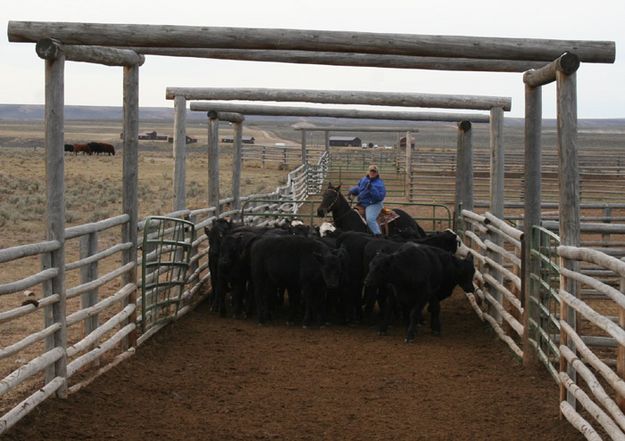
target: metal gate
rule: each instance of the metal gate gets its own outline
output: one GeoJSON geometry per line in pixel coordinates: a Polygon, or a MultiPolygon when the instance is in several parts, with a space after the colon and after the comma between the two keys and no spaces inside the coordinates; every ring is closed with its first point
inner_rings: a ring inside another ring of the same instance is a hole
{"type": "Polygon", "coordinates": [[[187,280],[192,248],[192,244],[195,239],[195,229],[193,223],[182,219],[158,216],[153,216],[146,219],[143,236],[142,277],[142,329],[143,333],[161,322],[175,319],[179,309],[182,295],[187,280]]]}
{"type": "Polygon", "coordinates": [[[560,354],[559,348],[560,340],[560,327],[559,323],[560,313],[560,300],[558,295],[559,285],[559,260],[557,252],[557,248],[560,244],[559,236],[540,226],[533,226],[531,235],[530,260],[530,284],[528,292],[531,300],[528,314],[529,340],[536,350],[538,357],[545,365],[554,378],[558,382],[558,377],[560,354]]]}

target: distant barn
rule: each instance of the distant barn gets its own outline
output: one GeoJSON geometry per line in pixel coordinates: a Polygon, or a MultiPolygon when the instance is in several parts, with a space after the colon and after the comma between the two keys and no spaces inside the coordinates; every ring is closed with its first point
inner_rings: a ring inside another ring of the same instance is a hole
{"type": "Polygon", "coordinates": [[[138,139],[141,140],[166,140],[168,139],[167,135],[159,135],[156,131],[153,131],[149,132],[145,132],[138,135],[138,139]]]}
{"type": "MultiPolygon", "coordinates": [[[[186,136],[186,144],[189,144],[198,142],[198,139],[196,138],[191,137],[187,135],[186,136]]],[[[168,137],[167,139],[169,143],[173,143],[174,139],[173,137],[168,137]]]]}
{"type": "MultiPolygon", "coordinates": [[[[242,143],[247,144],[255,144],[255,138],[252,136],[242,136],[242,143]]],[[[233,137],[231,136],[226,136],[221,138],[221,142],[224,143],[233,143],[234,141],[233,137]]]]}
{"type": "Polygon", "coordinates": [[[358,137],[346,136],[329,136],[329,146],[339,146],[360,147],[363,141],[358,137]]]}

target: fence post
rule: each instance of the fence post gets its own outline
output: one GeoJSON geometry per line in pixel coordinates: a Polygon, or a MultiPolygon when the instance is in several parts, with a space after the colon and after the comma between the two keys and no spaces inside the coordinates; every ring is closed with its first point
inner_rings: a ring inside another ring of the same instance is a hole
{"type": "Polygon", "coordinates": [[[307,147],[306,143],[307,141],[306,134],[306,130],[302,129],[301,134],[301,160],[302,164],[306,164],[307,162],[307,147]]]}
{"type": "MultiPolygon", "coordinates": [[[[562,245],[579,246],[580,236],[579,201],[579,181],[577,151],[577,110],[576,87],[576,72],[568,75],[560,70],[556,71],[557,93],[557,144],[559,159],[559,192],[560,200],[559,207],[560,237],[562,245]]],[[[578,298],[578,283],[561,275],[560,282],[560,288],[565,290],[578,298]]],[[[572,307],[567,307],[564,315],[568,324],[575,330],[577,329],[575,311],[572,307]]],[[[577,271],[580,263],[566,259],[561,259],[561,265],[569,270],[577,271]]],[[[576,371],[561,359],[561,370],[566,369],[569,376],[576,382],[576,371]]],[[[561,390],[561,397],[566,392],[566,398],[569,404],[574,408],[576,407],[576,398],[569,392],[561,390]]],[[[562,344],[566,344],[571,350],[575,352],[575,344],[567,338],[562,344]]]]}
{"type": "MultiPolygon", "coordinates": [[[[612,207],[611,207],[607,205],[604,208],[603,213],[605,220],[604,218],[604,223],[611,223],[612,207]]],[[[608,232],[604,232],[606,233],[602,233],[602,242],[604,242],[603,246],[610,241],[611,234],[608,232]]]]}
{"type": "Polygon", "coordinates": [[[406,131],[406,140],[405,144],[406,148],[405,153],[405,162],[406,160],[405,173],[406,173],[405,178],[406,193],[408,196],[408,200],[412,202],[412,153],[411,140],[410,142],[411,135],[410,131],[406,131]]]}
{"type": "Polygon", "coordinates": [[[262,168],[265,169],[266,167],[266,146],[263,145],[262,147],[261,160],[262,164],[262,168]]]}
{"type": "Polygon", "coordinates": [[[456,213],[454,223],[459,223],[459,219],[461,215],[461,206],[469,211],[473,211],[473,178],[472,155],[472,127],[470,121],[461,121],[458,125],[458,133],[456,163],[456,178],[455,207],[456,213]]]}
{"type": "MultiPolygon", "coordinates": [[[[67,348],[66,310],[64,241],[65,219],[64,174],[64,72],[65,54],[61,51],[55,59],[45,59],[45,133],[47,196],[46,218],[47,224],[47,240],[58,240],[61,245],[59,249],[50,253],[49,268],[58,268],[59,274],[50,281],[51,294],[59,294],[60,300],[52,306],[52,322],[61,324],[60,329],[54,333],[51,341],[54,347],[67,348]]],[[[56,392],[56,397],[63,398],[67,397],[67,356],[63,355],[54,365],[54,376],[66,379],[56,392]]]]}
{"type": "MultiPolygon", "coordinates": [[[[619,344],[617,351],[617,373],[620,378],[625,379],[625,347],[619,344]]],[[[623,308],[619,308],[619,325],[621,328],[625,328],[625,311],[623,308]]],[[[617,394],[617,403],[621,410],[625,411],[625,397],[622,397],[621,394],[617,394]]],[[[625,294],[625,277],[621,277],[620,282],[620,291],[625,294]]]]}
{"type": "MultiPolygon", "coordinates": [[[[138,234],[138,141],[139,119],[139,65],[124,66],[123,71],[124,130],[123,167],[123,188],[122,203],[124,213],[129,215],[128,223],[122,227],[122,242],[129,242],[133,245],[122,254],[122,263],[125,264],[137,261],[138,234]]],[[[121,277],[124,284],[137,284],[137,271],[136,266],[121,277]]],[[[126,347],[137,347],[137,331],[133,330],[123,344],[126,347]]],[[[137,290],[134,290],[128,297],[124,304],[137,304],[137,290]]],[[[127,323],[135,323],[137,316],[136,308],[128,319],[127,323]]]]}
{"type": "Polygon", "coordinates": [[[240,209],[240,186],[242,162],[242,134],[243,122],[235,122],[234,124],[233,154],[232,165],[233,169],[232,180],[232,188],[233,208],[237,210],[240,209]]]}
{"type": "MultiPolygon", "coordinates": [[[[80,242],[80,260],[96,254],[97,250],[97,233],[93,232],[81,237],[80,242]]],[[[98,276],[98,261],[86,265],[80,268],[80,283],[83,284],[96,280],[98,276]]],[[[94,305],[98,302],[98,288],[95,288],[81,295],[81,310],[94,305]]],[[[85,336],[97,329],[98,325],[98,315],[96,314],[85,319],[83,328],[85,336]]]]}
{"type": "Polygon", "coordinates": [[[524,206],[524,216],[523,225],[524,231],[522,265],[522,295],[524,299],[524,314],[523,321],[524,325],[523,346],[524,355],[523,360],[525,366],[536,363],[536,356],[529,342],[530,322],[532,308],[536,308],[531,299],[538,299],[538,292],[534,288],[535,284],[531,281],[531,273],[538,273],[537,265],[531,257],[531,250],[533,246],[533,225],[540,225],[541,219],[541,159],[542,93],[541,87],[532,87],[526,83],[525,88],[525,149],[524,153],[525,171],[524,206]]]}
{"type": "Polygon", "coordinates": [[[174,122],[174,128],[173,153],[174,159],[173,190],[174,201],[173,210],[178,211],[186,208],[185,174],[186,162],[186,100],[184,96],[176,96],[174,100],[175,115],[174,122]]]}
{"type": "Polygon", "coordinates": [[[219,153],[218,149],[219,135],[219,119],[213,116],[212,117],[209,111],[208,134],[208,207],[215,207],[215,216],[220,215],[219,196],[219,153]]]}

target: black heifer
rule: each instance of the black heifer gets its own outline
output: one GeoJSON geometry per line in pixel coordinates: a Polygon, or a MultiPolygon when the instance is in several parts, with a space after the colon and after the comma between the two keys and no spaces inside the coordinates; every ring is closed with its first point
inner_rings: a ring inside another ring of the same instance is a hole
{"type": "Polygon", "coordinates": [[[208,237],[209,246],[208,255],[208,262],[211,280],[211,305],[213,310],[217,310],[220,314],[225,315],[225,306],[220,294],[221,288],[219,287],[218,266],[221,244],[225,236],[233,227],[233,223],[225,219],[217,219],[213,221],[211,228],[205,227],[205,233],[208,237]]]}
{"type": "MultiPolygon", "coordinates": [[[[431,316],[431,328],[434,334],[440,334],[441,329],[440,320],[440,301],[450,296],[457,284],[466,292],[474,292],[472,281],[475,271],[471,254],[466,260],[458,259],[446,251],[433,247],[409,243],[404,245],[398,250],[392,254],[378,253],[370,263],[368,275],[365,280],[365,286],[383,286],[390,283],[394,286],[397,300],[401,307],[409,312],[409,322],[406,334],[406,342],[412,341],[416,334],[417,324],[424,306],[428,303],[431,316]]],[[[380,330],[387,325],[388,313],[380,330]]]]}
{"type": "Polygon", "coordinates": [[[269,300],[278,288],[286,288],[289,294],[290,322],[294,321],[299,306],[299,294],[302,294],[305,304],[304,326],[309,325],[320,312],[326,288],[337,288],[339,284],[341,263],[337,250],[332,250],[324,244],[314,239],[297,236],[266,236],[254,242],[251,248],[251,273],[255,296],[259,323],[264,323],[269,317],[269,300]]]}

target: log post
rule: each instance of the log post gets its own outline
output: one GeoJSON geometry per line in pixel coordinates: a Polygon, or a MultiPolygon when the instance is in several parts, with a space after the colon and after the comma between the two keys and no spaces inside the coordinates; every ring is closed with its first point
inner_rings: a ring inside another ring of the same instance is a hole
{"type": "Polygon", "coordinates": [[[306,134],[306,130],[302,130],[301,133],[301,160],[302,164],[306,164],[307,162],[307,148],[306,141],[307,143],[306,134]]]}
{"type": "Polygon", "coordinates": [[[232,188],[233,208],[238,210],[240,207],[240,189],[242,158],[242,136],[243,122],[236,122],[233,124],[234,128],[232,171],[232,188]]]}
{"type": "Polygon", "coordinates": [[[524,211],[524,232],[522,270],[522,296],[524,300],[524,310],[523,361],[526,366],[536,363],[536,357],[534,351],[529,342],[530,319],[536,306],[531,299],[538,300],[538,292],[534,283],[531,278],[531,273],[538,273],[538,266],[531,256],[531,250],[534,246],[532,226],[540,225],[541,217],[541,139],[542,117],[542,87],[533,87],[525,84],[525,145],[524,160],[525,164],[524,211]]]}
{"type": "MultiPolygon", "coordinates": [[[[51,338],[52,347],[46,348],[59,347],[67,350],[65,275],[64,241],[65,219],[64,177],[64,70],[65,58],[63,52],[59,52],[55,59],[45,59],[45,130],[47,206],[46,210],[47,240],[57,240],[61,245],[59,249],[50,253],[49,263],[51,268],[58,268],[59,274],[50,280],[51,294],[60,294],[59,302],[52,306],[52,319],[54,323],[60,323],[61,327],[51,338]]],[[[63,355],[54,365],[54,376],[67,379],[67,356],[63,355]]],[[[67,397],[67,380],[56,392],[56,397],[63,398],[67,397]]]]}
{"type": "MultiPolygon", "coordinates": [[[[80,242],[80,260],[89,257],[97,253],[97,233],[93,232],[81,237],[80,242]]],[[[98,261],[86,265],[80,268],[80,283],[84,284],[97,279],[98,269],[98,261]]],[[[81,295],[81,310],[94,305],[98,302],[98,288],[95,288],[81,295]]],[[[96,314],[85,319],[83,328],[85,336],[97,329],[98,325],[98,315],[96,314]]]]}
{"type": "MultiPolygon", "coordinates": [[[[491,123],[490,121],[490,148],[491,152],[490,161],[490,212],[499,219],[503,219],[504,215],[504,156],[503,133],[503,109],[500,107],[495,107],[490,110],[491,123]]],[[[498,235],[489,232],[488,237],[492,242],[499,246],[503,245],[501,239],[498,235]]],[[[500,254],[488,251],[489,257],[497,263],[501,265],[501,259],[500,254]]],[[[501,293],[497,290],[493,290],[492,294],[498,303],[502,303],[503,297],[501,293]]],[[[500,323],[502,318],[497,309],[493,309],[493,317],[500,323]]],[[[498,272],[492,274],[499,283],[502,283],[502,275],[498,272]]]]}
{"type": "Polygon", "coordinates": [[[473,211],[473,178],[472,155],[472,126],[471,122],[466,120],[458,123],[458,134],[456,164],[456,202],[455,206],[456,214],[456,223],[461,217],[461,212],[460,205],[464,209],[473,211]]]}
{"type": "MultiPolygon", "coordinates": [[[[124,213],[129,215],[129,220],[122,230],[122,241],[132,243],[132,247],[122,253],[122,264],[126,264],[137,260],[139,204],[138,199],[138,144],[139,122],[139,66],[135,65],[123,67],[123,124],[124,142],[123,151],[123,188],[122,203],[124,213]]],[[[137,284],[137,269],[134,268],[124,274],[122,280],[124,284],[137,284]]],[[[124,346],[137,347],[137,334],[134,329],[129,335],[124,346]]],[[[126,304],[137,304],[137,291],[135,290],[127,297],[126,304]]],[[[136,323],[136,309],[129,317],[127,323],[136,323]]]]}
{"type": "MultiPolygon", "coordinates": [[[[578,246],[580,242],[579,195],[579,181],[577,151],[577,108],[576,85],[576,72],[569,75],[558,70],[556,74],[557,92],[557,144],[559,160],[559,190],[560,202],[559,207],[560,239],[561,245],[578,246]]],[[[559,286],[577,298],[579,294],[578,283],[561,275],[559,286]]],[[[567,307],[566,322],[576,331],[576,320],[574,308],[567,307]]],[[[578,271],[579,263],[568,259],[562,259],[562,266],[573,271],[578,271]]],[[[571,367],[567,367],[564,361],[568,375],[575,381],[577,372],[571,367]]],[[[571,406],[575,407],[576,400],[572,394],[567,392],[567,400],[571,406]]],[[[568,338],[565,343],[571,350],[575,351],[574,343],[568,338]]]]}
{"type": "Polygon", "coordinates": [[[329,152],[330,148],[329,137],[329,132],[327,129],[325,132],[324,130],[325,140],[325,151],[329,152]]]}
{"type": "Polygon", "coordinates": [[[218,148],[219,136],[219,120],[209,112],[208,133],[208,207],[215,207],[215,215],[219,215],[221,211],[219,204],[219,152],[218,148]]]}
{"type": "MultiPolygon", "coordinates": [[[[617,373],[620,378],[625,378],[625,347],[619,344],[617,350],[617,373]]],[[[625,328],[625,311],[623,308],[619,308],[619,325],[621,328],[625,328]]],[[[617,394],[617,398],[616,400],[621,410],[625,410],[625,398],[621,394],[617,394]]],[[[620,282],[620,291],[625,293],[625,277],[621,277],[620,282]]]]}
{"type": "Polygon", "coordinates": [[[408,201],[412,201],[413,197],[412,190],[412,150],[410,138],[411,138],[411,132],[407,130],[406,135],[405,150],[405,181],[406,193],[408,196],[408,201]]]}
{"type": "Polygon", "coordinates": [[[186,179],[186,99],[182,96],[176,96],[174,100],[175,115],[174,119],[173,152],[174,162],[173,185],[173,194],[174,198],[173,205],[173,211],[178,211],[186,208],[186,189],[185,185],[186,179]]]}

